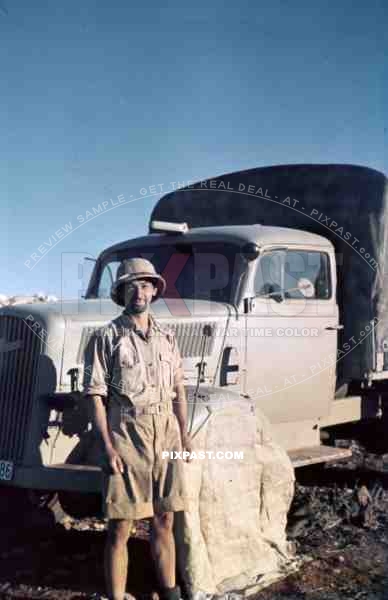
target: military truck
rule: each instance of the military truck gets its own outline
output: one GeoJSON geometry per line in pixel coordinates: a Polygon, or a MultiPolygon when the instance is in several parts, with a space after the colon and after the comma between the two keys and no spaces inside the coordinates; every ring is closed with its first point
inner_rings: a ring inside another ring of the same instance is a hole
{"type": "Polygon", "coordinates": [[[348,457],[349,450],[321,444],[321,431],[336,425],[381,417],[385,410],[388,373],[387,216],[387,178],[373,169],[348,165],[289,165],[253,169],[208,179],[167,194],[158,201],[151,215],[148,235],[119,243],[104,250],[97,259],[83,300],[4,307],[0,311],[0,479],[3,485],[68,493],[99,493],[98,445],[82,395],[83,351],[94,330],[118,315],[120,310],[110,299],[110,288],[121,260],[139,255],[149,259],[168,281],[166,295],[151,306],[157,319],[175,332],[182,355],[189,401],[189,423],[193,438],[219,404],[248,399],[261,408],[271,422],[274,437],[285,447],[296,467],[348,457]]]}

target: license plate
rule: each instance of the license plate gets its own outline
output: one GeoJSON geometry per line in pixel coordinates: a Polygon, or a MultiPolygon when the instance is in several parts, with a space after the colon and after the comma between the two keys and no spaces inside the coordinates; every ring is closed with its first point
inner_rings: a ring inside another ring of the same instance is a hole
{"type": "Polygon", "coordinates": [[[13,462],[10,461],[0,460],[0,480],[7,481],[9,481],[13,479],[14,466],[13,462]]]}

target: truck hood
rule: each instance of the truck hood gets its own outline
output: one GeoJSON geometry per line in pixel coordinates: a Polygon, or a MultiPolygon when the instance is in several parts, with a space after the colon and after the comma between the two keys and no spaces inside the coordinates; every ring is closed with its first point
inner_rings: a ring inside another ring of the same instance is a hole
{"type": "MultiPolygon", "coordinates": [[[[92,321],[102,325],[119,316],[123,309],[108,299],[70,299],[57,302],[47,303],[36,303],[7,306],[1,308],[0,313],[26,318],[30,314],[45,324],[54,318],[62,318],[73,321],[92,321]]],[[[211,301],[187,299],[160,299],[151,305],[153,315],[158,319],[174,321],[178,318],[212,317],[228,316],[233,309],[232,305],[211,301]]]]}
{"type": "MultiPolygon", "coordinates": [[[[40,323],[47,332],[51,343],[56,340],[56,345],[63,348],[61,367],[57,361],[57,381],[61,390],[68,389],[70,381],[68,371],[76,366],[82,379],[84,349],[94,330],[120,315],[123,309],[109,300],[92,299],[86,300],[82,299],[51,303],[39,303],[10,306],[0,310],[0,314],[9,314],[25,319],[29,316],[40,323]]],[[[205,325],[210,325],[211,336],[206,337],[204,358],[206,366],[203,383],[213,384],[220,355],[225,342],[225,335],[231,319],[235,318],[235,310],[231,305],[201,300],[168,300],[161,299],[152,304],[152,313],[159,323],[174,330],[182,356],[186,380],[187,384],[195,384],[204,341],[203,331],[205,325]]],[[[50,354],[50,349],[48,345],[42,352],[50,354]]]]}

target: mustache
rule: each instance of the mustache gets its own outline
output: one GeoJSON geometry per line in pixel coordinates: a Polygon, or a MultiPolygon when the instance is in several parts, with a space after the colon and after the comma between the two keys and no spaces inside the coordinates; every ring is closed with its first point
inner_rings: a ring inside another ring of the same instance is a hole
{"type": "Polygon", "coordinates": [[[137,298],[131,298],[130,300],[129,298],[127,305],[126,304],[126,309],[134,313],[141,313],[145,311],[146,311],[150,304],[150,301],[145,299],[146,300],[140,300],[137,298]]]}

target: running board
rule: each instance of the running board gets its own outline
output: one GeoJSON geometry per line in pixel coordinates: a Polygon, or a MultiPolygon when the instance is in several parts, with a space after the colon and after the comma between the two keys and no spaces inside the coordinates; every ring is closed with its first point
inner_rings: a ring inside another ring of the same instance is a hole
{"type": "Polygon", "coordinates": [[[320,446],[316,446],[287,451],[294,468],[296,468],[316,464],[337,461],[351,457],[352,453],[351,449],[345,448],[339,448],[321,445],[320,446]]]}

